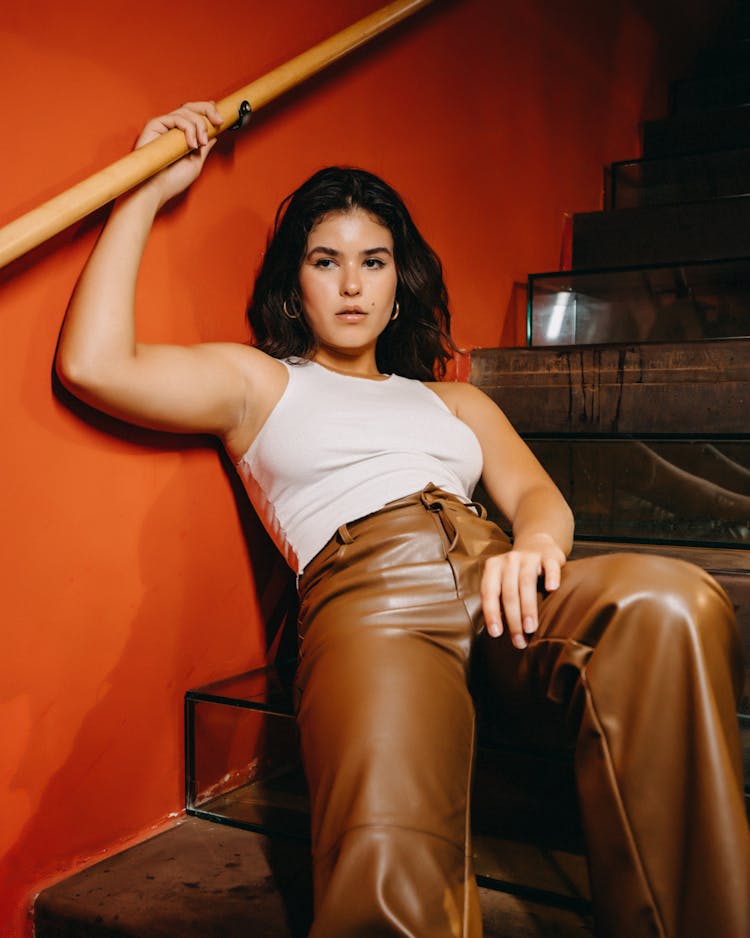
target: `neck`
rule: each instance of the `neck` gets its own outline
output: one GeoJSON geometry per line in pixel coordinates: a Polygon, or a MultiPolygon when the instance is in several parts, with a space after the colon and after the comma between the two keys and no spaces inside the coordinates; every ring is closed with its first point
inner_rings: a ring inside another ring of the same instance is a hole
{"type": "Polygon", "coordinates": [[[340,374],[356,377],[371,378],[380,378],[384,376],[378,369],[374,357],[349,358],[341,358],[332,356],[320,351],[312,358],[316,363],[327,369],[340,374]]]}

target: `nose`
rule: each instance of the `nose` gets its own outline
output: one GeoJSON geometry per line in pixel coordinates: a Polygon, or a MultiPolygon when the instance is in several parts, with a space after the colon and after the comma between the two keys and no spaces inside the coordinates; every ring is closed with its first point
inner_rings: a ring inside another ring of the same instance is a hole
{"type": "Polygon", "coordinates": [[[357,264],[352,265],[343,265],[341,272],[340,294],[343,296],[355,296],[360,294],[361,290],[361,284],[359,268],[357,264]]]}

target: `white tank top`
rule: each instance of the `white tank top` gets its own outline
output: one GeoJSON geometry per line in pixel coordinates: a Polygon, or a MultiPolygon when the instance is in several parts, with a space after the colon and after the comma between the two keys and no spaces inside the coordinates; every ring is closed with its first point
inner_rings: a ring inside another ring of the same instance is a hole
{"type": "Polygon", "coordinates": [[[409,495],[431,483],[468,501],[483,469],[481,447],[473,431],[450,411],[442,399],[419,381],[392,375],[381,381],[342,375],[310,361],[285,362],[290,375],[286,389],[237,467],[249,496],[267,530],[293,570],[299,574],[341,525],[381,509],[387,502],[409,495]]]}

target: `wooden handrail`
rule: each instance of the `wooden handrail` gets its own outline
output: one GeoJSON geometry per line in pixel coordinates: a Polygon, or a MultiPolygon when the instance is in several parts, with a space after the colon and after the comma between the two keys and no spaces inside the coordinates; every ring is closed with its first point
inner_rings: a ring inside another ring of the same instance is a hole
{"type": "MultiPolygon", "coordinates": [[[[189,152],[182,131],[171,130],[145,146],[132,152],[0,229],[0,269],[4,266],[108,202],[139,184],[189,152]]],[[[217,128],[207,122],[209,139],[214,137],[236,124],[243,102],[247,102],[253,112],[361,46],[425,6],[433,0],[395,0],[217,102],[222,124],[217,128]]]]}

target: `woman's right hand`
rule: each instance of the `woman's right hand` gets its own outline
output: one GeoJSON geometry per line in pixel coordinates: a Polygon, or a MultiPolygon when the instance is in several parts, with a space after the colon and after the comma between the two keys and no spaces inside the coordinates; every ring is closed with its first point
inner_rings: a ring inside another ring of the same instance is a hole
{"type": "Polygon", "coordinates": [[[157,189],[159,193],[159,207],[191,185],[199,175],[207,158],[217,139],[209,140],[206,119],[217,128],[223,123],[222,119],[213,101],[202,102],[190,102],[165,115],[153,118],[144,127],[135,144],[135,149],[142,147],[172,129],[182,130],[191,152],[183,157],[154,176],[147,184],[157,189]]]}

